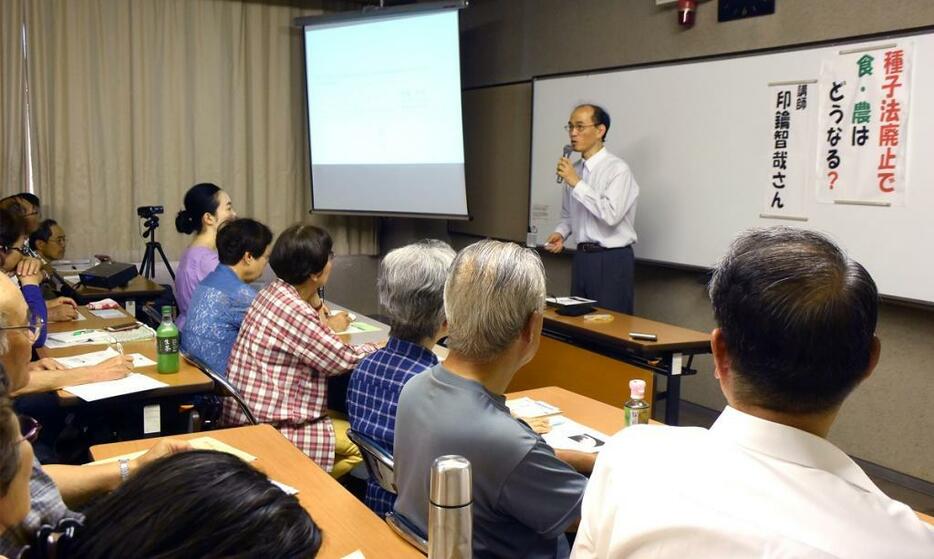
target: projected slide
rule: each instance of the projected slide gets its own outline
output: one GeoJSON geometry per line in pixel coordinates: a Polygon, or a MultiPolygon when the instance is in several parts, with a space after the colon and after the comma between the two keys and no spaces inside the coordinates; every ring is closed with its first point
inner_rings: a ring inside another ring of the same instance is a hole
{"type": "Polygon", "coordinates": [[[465,191],[457,10],[450,10],[305,26],[308,109],[314,209],[371,213],[399,213],[465,216],[467,212],[465,191]]]}

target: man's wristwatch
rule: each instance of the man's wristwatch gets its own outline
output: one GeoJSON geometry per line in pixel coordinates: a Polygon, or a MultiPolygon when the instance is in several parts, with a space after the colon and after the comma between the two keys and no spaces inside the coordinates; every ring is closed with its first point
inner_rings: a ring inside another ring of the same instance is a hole
{"type": "Polygon", "coordinates": [[[121,482],[126,482],[129,477],[129,458],[120,458],[118,461],[120,472],[121,482]]]}

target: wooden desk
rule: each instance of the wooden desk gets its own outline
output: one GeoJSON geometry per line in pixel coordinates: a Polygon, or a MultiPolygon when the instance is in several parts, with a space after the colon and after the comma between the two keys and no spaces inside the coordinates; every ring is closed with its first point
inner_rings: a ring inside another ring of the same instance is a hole
{"type": "Polygon", "coordinates": [[[508,387],[509,392],[551,386],[559,386],[571,392],[585,396],[620,409],[630,397],[629,380],[640,379],[646,382],[646,398],[651,404],[655,378],[653,373],[617,359],[612,358],[591,350],[582,348],[575,344],[561,341],[543,334],[538,351],[529,363],[519,370],[508,387]]]}
{"type": "Polygon", "coordinates": [[[107,298],[112,298],[119,301],[130,299],[134,299],[152,297],[157,297],[165,291],[165,288],[159,284],[147,278],[138,275],[129,281],[126,286],[109,289],[85,286],[80,287],[72,290],[79,302],[86,303],[107,298]]]}
{"type": "MultiPolygon", "coordinates": [[[[662,399],[666,399],[665,424],[678,425],[681,377],[697,373],[692,367],[693,355],[711,352],[709,334],[599,308],[597,313],[609,315],[612,319],[608,322],[594,322],[584,317],[567,317],[559,315],[549,307],[544,314],[543,336],[628,364],[632,368],[622,368],[589,380],[586,391],[577,386],[558,384],[608,403],[619,405],[628,397],[627,383],[630,378],[647,378],[636,373],[634,367],[655,375],[666,376],[665,392],[658,391],[656,383],[647,382],[647,393],[653,393],[652,403],[662,399]],[[651,333],[657,335],[657,342],[635,341],[629,337],[630,332],[651,333]],[[601,386],[604,382],[608,384],[606,392],[601,386]]],[[[536,370],[523,371],[522,384],[511,388],[531,388],[529,377],[536,375],[536,370]]],[[[539,362],[535,366],[547,371],[548,363],[539,362]]],[[[553,380],[535,385],[542,386],[556,384],[553,380]]],[[[586,375],[587,371],[580,370],[574,374],[586,375]]],[[[569,372],[565,367],[562,372],[565,376],[569,372]]],[[[555,378],[557,372],[552,372],[551,379],[555,378]]]]}
{"type": "MultiPolygon", "coordinates": [[[[253,465],[273,479],[299,489],[297,498],[322,530],[323,542],[317,557],[321,559],[339,559],[359,549],[368,559],[423,558],[424,556],[392,532],[388,525],[296,448],[270,425],[258,425],[177,436],[172,438],[190,438],[208,435],[258,457],[253,465]]],[[[91,447],[92,458],[98,460],[150,448],[159,439],[145,439],[91,447]]]]}
{"type": "Polygon", "coordinates": [[[356,316],[356,322],[362,322],[379,328],[379,330],[372,332],[363,332],[351,334],[343,334],[339,336],[345,343],[357,345],[361,344],[370,343],[376,344],[383,343],[388,339],[389,335],[390,326],[330,301],[326,301],[328,307],[333,311],[345,311],[356,316]]]}
{"type": "MultiPolygon", "coordinates": [[[[527,397],[543,401],[556,406],[562,410],[562,414],[575,421],[611,435],[622,429],[625,425],[625,416],[623,410],[555,386],[546,387],[507,393],[507,399],[527,397]]],[[[927,523],[934,525],[934,517],[916,511],[917,516],[927,523]]]]}
{"type": "Polygon", "coordinates": [[[53,333],[61,332],[79,329],[100,329],[128,322],[136,319],[127,313],[124,308],[116,309],[124,315],[118,318],[108,319],[100,318],[90,312],[86,306],[79,306],[78,311],[86,320],[76,320],[61,322],[49,322],[47,326],[48,332],[53,333]]]}
{"type": "Polygon", "coordinates": [[[549,403],[561,409],[563,415],[578,423],[588,426],[609,435],[613,435],[625,427],[625,413],[621,408],[615,407],[588,397],[580,395],[560,387],[554,386],[532,389],[506,393],[507,399],[513,399],[527,397],[549,403]]]}
{"type": "Polygon", "coordinates": [[[581,336],[612,343],[617,346],[647,356],[659,356],[677,352],[688,355],[710,353],[710,334],[604,309],[597,309],[596,314],[606,314],[612,317],[611,322],[598,322],[587,320],[585,316],[571,317],[559,315],[554,308],[547,308],[544,314],[545,328],[557,332],[566,333],[571,332],[581,336]],[[655,342],[634,340],[629,337],[630,332],[654,333],[658,337],[655,342]]]}
{"type": "MultiPolygon", "coordinates": [[[[170,385],[162,388],[121,396],[120,400],[156,398],[212,391],[214,383],[200,370],[181,358],[179,373],[171,374],[158,374],[154,365],[135,371],[170,385]]],[[[121,309],[125,316],[117,319],[101,319],[90,313],[86,307],[78,307],[80,312],[87,320],[49,323],[48,328],[49,332],[59,332],[80,329],[99,329],[133,320],[131,316],[121,309]]],[[[102,350],[106,344],[82,345],[59,349],[39,348],[37,353],[42,357],[62,357],[102,350]]],[[[125,353],[140,353],[155,361],[157,357],[155,339],[136,342],[122,343],[125,353]]],[[[57,395],[61,406],[72,406],[84,403],[81,399],[63,390],[58,390],[57,395]]]]}
{"type": "MultiPolygon", "coordinates": [[[[363,322],[378,327],[380,331],[349,334],[345,334],[338,336],[346,343],[357,345],[366,343],[381,344],[385,343],[389,339],[390,326],[386,324],[332,302],[326,302],[331,310],[343,310],[356,315],[358,322],[363,322]]],[[[442,361],[448,356],[448,349],[445,347],[437,344],[432,348],[432,352],[442,361]]]]}

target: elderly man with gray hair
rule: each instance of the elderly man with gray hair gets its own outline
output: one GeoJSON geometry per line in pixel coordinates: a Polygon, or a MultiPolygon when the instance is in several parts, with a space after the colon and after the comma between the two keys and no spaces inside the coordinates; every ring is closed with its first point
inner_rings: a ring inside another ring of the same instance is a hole
{"type": "Polygon", "coordinates": [[[394,510],[427,534],[429,471],[434,458],[451,453],[463,456],[473,464],[473,557],[548,558],[567,557],[570,549],[563,533],[577,522],[587,479],[576,470],[589,471],[594,463],[591,455],[559,451],[558,455],[529,426],[510,416],[503,394],[517,370],[532,359],[540,343],[545,293],[545,277],[541,260],[535,252],[515,244],[486,240],[465,248],[455,259],[444,289],[444,305],[448,323],[448,357],[445,362],[410,380],[402,390],[397,413],[394,456],[398,494],[394,510]]]}
{"type": "MultiPolygon", "coordinates": [[[[358,363],[350,377],[347,394],[347,410],[352,430],[371,438],[392,454],[396,409],[403,386],[416,375],[438,364],[438,360],[431,350],[447,332],[443,302],[443,290],[448,271],[456,253],[447,243],[429,238],[394,250],[385,256],[380,266],[377,285],[380,304],[389,313],[390,337],[386,346],[368,356],[358,363]]],[[[375,480],[369,479],[364,502],[379,515],[392,511],[395,495],[383,490],[375,480]]]]}

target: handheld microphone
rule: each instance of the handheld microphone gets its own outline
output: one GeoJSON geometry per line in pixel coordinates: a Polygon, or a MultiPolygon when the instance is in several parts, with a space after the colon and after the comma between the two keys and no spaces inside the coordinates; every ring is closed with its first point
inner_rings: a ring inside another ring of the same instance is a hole
{"type": "MultiPolygon", "coordinates": [[[[568,144],[563,147],[562,155],[565,159],[569,157],[573,151],[571,145],[568,144]]],[[[556,183],[561,184],[565,181],[561,176],[556,176],[556,183]]]]}

